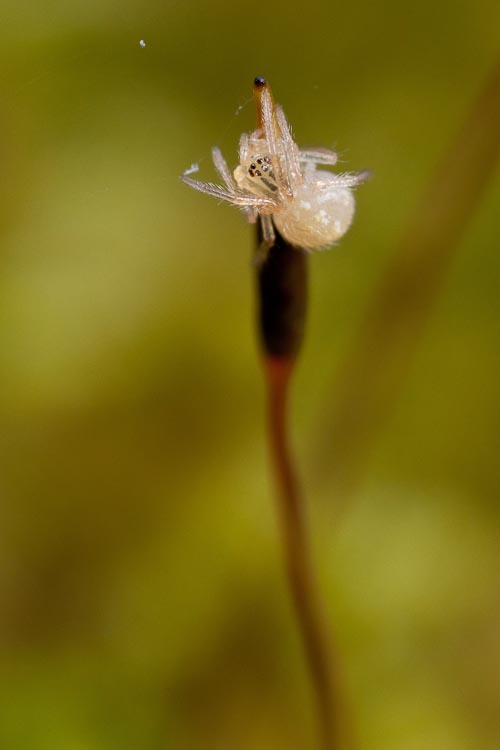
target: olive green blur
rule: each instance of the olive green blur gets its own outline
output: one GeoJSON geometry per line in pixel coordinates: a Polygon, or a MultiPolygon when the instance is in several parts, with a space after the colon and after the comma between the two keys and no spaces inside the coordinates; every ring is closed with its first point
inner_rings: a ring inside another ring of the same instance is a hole
{"type": "MultiPolygon", "coordinates": [[[[0,0],[0,748],[4,750],[316,750],[315,719],[309,681],[284,574],[264,425],[264,389],[255,328],[253,232],[237,209],[190,190],[177,177],[194,163],[201,181],[215,180],[209,152],[217,144],[234,168],[239,135],[256,127],[251,85],[256,75],[265,76],[286,112],[298,144],[334,147],[341,155],[340,171],[372,168],[374,178],[358,188],[356,221],[336,248],[309,257],[309,307],[306,335],[293,386],[293,444],[310,516],[316,563],[359,750],[497,750],[500,745],[500,580],[500,396],[500,174],[494,173],[450,256],[444,277],[424,310],[418,338],[410,325],[405,343],[412,356],[368,441],[348,487],[337,479],[353,448],[332,426],[338,412],[339,384],[391,257],[404,251],[402,239],[440,162],[477,100],[499,55],[500,6],[496,0],[389,2],[236,3],[190,0],[0,0]]],[[[385,339],[381,331],[373,346],[382,380],[385,339]]]]}

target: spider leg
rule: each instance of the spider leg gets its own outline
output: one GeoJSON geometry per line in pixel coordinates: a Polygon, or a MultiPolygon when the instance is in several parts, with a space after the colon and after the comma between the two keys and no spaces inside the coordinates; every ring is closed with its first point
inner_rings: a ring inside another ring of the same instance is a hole
{"type": "Polygon", "coordinates": [[[239,145],[239,163],[245,162],[248,156],[249,138],[247,133],[243,133],[240,138],[239,145]]]}
{"type": "Polygon", "coordinates": [[[321,147],[312,147],[299,150],[299,162],[309,163],[330,165],[334,165],[338,162],[338,157],[337,153],[329,149],[321,147]]]}
{"type": "Polygon", "coordinates": [[[219,148],[215,146],[212,150],[212,158],[215,166],[226,186],[230,191],[235,192],[236,190],[236,184],[228,166],[219,148]]]}
{"type": "Polygon", "coordinates": [[[261,110],[263,129],[276,176],[279,192],[288,197],[292,197],[292,190],[287,178],[283,173],[281,165],[280,155],[278,152],[278,143],[275,118],[275,109],[270,92],[265,88],[261,95],[261,110]]]}
{"type": "Polygon", "coordinates": [[[272,221],[271,215],[267,214],[260,214],[261,224],[260,222],[261,236],[262,238],[260,244],[255,251],[253,261],[257,268],[261,268],[268,256],[269,251],[275,242],[276,237],[272,221]]]}
{"type": "Polygon", "coordinates": [[[276,117],[281,134],[285,154],[287,177],[287,181],[292,189],[298,186],[302,182],[302,177],[299,162],[298,149],[293,139],[290,127],[283,109],[280,105],[276,105],[275,109],[276,117]]]}
{"type": "Polygon", "coordinates": [[[276,238],[272,221],[271,215],[267,214],[261,214],[261,223],[263,240],[267,248],[274,244],[276,238]]]}
{"type": "Polygon", "coordinates": [[[249,223],[254,224],[256,223],[259,215],[258,209],[254,206],[243,207],[243,209],[246,218],[249,223]]]}
{"type": "Polygon", "coordinates": [[[333,184],[339,187],[355,187],[368,179],[371,175],[371,171],[367,169],[357,173],[348,173],[336,175],[331,175],[332,179],[329,180],[329,184],[333,184]]]}
{"type": "Polygon", "coordinates": [[[256,197],[247,193],[229,190],[219,185],[211,183],[205,183],[182,175],[180,178],[184,183],[197,190],[235,205],[245,207],[254,207],[258,210],[264,210],[271,211],[276,208],[276,203],[269,199],[256,197]]]}

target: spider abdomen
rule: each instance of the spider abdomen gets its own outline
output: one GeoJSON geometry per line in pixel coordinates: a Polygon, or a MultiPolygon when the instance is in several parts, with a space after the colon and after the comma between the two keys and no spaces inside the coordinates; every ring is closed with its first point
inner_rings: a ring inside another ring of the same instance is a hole
{"type": "Polygon", "coordinates": [[[350,227],[354,215],[355,201],[352,189],[335,184],[335,176],[325,171],[316,171],[305,182],[294,190],[293,200],[286,204],[277,212],[273,214],[273,220],[278,230],[291,244],[312,250],[326,248],[340,239],[350,227]]]}

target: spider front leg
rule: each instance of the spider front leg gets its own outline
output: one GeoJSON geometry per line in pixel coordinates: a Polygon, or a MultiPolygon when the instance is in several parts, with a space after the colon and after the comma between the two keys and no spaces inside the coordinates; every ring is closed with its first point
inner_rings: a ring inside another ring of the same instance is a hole
{"type": "Polygon", "coordinates": [[[289,170],[282,168],[281,158],[283,155],[286,163],[286,157],[283,151],[283,147],[278,139],[282,134],[277,132],[277,122],[274,104],[269,89],[265,88],[260,93],[259,106],[260,114],[265,138],[273,166],[279,193],[281,198],[291,198],[293,194],[289,170]]]}
{"type": "Polygon", "coordinates": [[[239,160],[240,164],[246,162],[248,156],[249,142],[249,137],[247,133],[243,133],[240,137],[239,144],[239,160]]]}
{"type": "Polygon", "coordinates": [[[257,197],[249,193],[238,190],[230,190],[213,183],[205,183],[191,178],[185,175],[181,175],[180,178],[183,182],[198,191],[212,196],[221,200],[240,207],[254,207],[259,210],[263,209],[272,210],[276,207],[276,203],[269,199],[257,197]]]}
{"type": "Polygon", "coordinates": [[[237,187],[227,163],[218,147],[214,147],[212,150],[212,158],[215,166],[226,186],[231,192],[236,192],[237,187]]]}
{"type": "Polygon", "coordinates": [[[290,127],[283,109],[280,105],[276,105],[275,110],[276,117],[281,134],[286,166],[287,182],[292,191],[302,183],[302,176],[299,161],[299,150],[293,139],[290,127]]]}

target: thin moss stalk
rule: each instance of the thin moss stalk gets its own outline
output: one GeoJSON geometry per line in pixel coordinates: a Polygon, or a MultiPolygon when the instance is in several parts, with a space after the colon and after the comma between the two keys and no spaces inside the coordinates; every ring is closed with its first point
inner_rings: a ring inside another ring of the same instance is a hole
{"type": "MultiPolygon", "coordinates": [[[[269,443],[275,478],[278,514],[289,586],[315,695],[322,746],[325,750],[333,750],[345,746],[345,712],[339,710],[340,702],[333,659],[332,644],[314,575],[305,505],[289,442],[289,397],[291,380],[303,340],[307,307],[307,253],[291,246],[277,233],[275,243],[268,249],[265,261],[257,267],[258,326],[267,391],[267,423],[269,443]]],[[[263,241],[260,227],[257,233],[257,246],[263,241]]]]}

